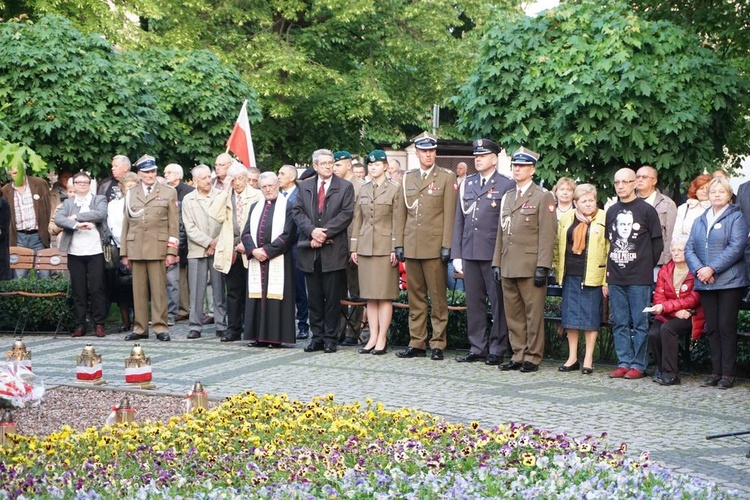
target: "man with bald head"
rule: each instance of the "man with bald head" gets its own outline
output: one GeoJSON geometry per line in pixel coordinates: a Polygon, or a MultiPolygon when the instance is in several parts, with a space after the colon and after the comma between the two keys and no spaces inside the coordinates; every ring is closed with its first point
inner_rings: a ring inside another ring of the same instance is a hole
{"type": "Polygon", "coordinates": [[[664,242],[668,242],[664,246],[658,262],[658,267],[667,263],[671,257],[670,246],[677,213],[677,207],[673,200],[663,194],[656,188],[658,181],[658,174],[656,169],[652,166],[644,165],[636,172],[636,183],[637,195],[651,205],[656,211],[660,221],[662,232],[664,242]]]}
{"type": "Polygon", "coordinates": [[[604,297],[609,297],[616,354],[618,358],[618,368],[608,374],[610,378],[638,379],[643,377],[647,362],[648,313],[642,311],[650,304],[653,282],[653,271],[663,251],[662,227],[656,210],[635,192],[636,174],[632,169],[622,168],[614,175],[614,186],[619,200],[606,211],[606,236],[610,242],[607,264],[607,283],[603,288],[604,297]]]}
{"type": "Polygon", "coordinates": [[[225,181],[229,167],[234,163],[234,159],[227,153],[223,153],[218,155],[215,161],[214,168],[214,177],[211,185],[216,189],[220,191],[225,189],[225,181]]]}
{"type": "Polygon", "coordinates": [[[463,182],[466,177],[468,168],[468,166],[466,162],[459,162],[456,167],[456,170],[457,182],[459,185],[463,182]]]}

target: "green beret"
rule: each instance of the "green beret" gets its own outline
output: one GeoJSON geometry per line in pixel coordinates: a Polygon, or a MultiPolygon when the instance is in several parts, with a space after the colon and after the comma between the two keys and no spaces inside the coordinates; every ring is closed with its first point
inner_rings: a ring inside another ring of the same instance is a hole
{"type": "Polygon", "coordinates": [[[333,155],[334,163],[344,159],[348,159],[351,160],[352,158],[351,154],[347,151],[337,151],[333,153],[333,155]]]}
{"type": "Polygon", "coordinates": [[[365,159],[365,163],[368,164],[378,161],[387,161],[387,156],[384,150],[376,149],[369,153],[365,159]]]}

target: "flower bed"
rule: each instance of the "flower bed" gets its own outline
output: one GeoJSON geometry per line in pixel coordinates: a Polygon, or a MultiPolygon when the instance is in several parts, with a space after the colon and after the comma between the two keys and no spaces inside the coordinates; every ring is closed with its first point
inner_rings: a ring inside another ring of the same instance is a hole
{"type": "Polygon", "coordinates": [[[677,475],[651,464],[646,453],[636,459],[626,458],[626,446],[607,447],[602,436],[577,439],[517,424],[484,429],[477,424],[452,424],[415,409],[387,410],[379,403],[336,405],[333,395],[315,398],[309,403],[289,399],[284,395],[258,396],[250,392],[231,397],[216,408],[172,418],[166,422],[123,424],[78,432],[66,427],[46,437],[20,436],[15,444],[0,448],[0,497],[96,498],[236,498],[259,497],[284,498],[441,498],[725,498],[732,494],[719,491],[715,485],[677,475]]]}

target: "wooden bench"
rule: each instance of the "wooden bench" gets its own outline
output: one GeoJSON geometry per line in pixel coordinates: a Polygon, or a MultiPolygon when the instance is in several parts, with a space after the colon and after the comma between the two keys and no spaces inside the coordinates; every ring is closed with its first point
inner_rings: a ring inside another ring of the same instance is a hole
{"type": "MultiPolygon", "coordinates": [[[[44,249],[39,251],[35,255],[33,250],[22,247],[11,247],[9,252],[11,270],[19,269],[24,270],[67,272],[67,254],[55,248],[44,249]]],[[[69,297],[70,287],[66,291],[54,292],[38,292],[31,290],[18,290],[6,292],[0,292],[0,297],[18,296],[32,298],[42,298],[69,297]]],[[[23,311],[17,319],[13,334],[24,334],[28,318],[28,311],[23,311]]],[[[64,307],[57,310],[58,320],[54,333],[55,337],[59,331],[65,312],[64,307]]]]}

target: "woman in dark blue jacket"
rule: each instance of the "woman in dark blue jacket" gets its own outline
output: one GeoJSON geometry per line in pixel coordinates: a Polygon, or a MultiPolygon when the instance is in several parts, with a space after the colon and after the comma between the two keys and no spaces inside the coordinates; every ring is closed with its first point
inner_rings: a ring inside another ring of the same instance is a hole
{"type": "Polygon", "coordinates": [[[733,387],[736,365],[736,334],[737,316],[741,299],[748,280],[744,254],[748,239],[748,229],[738,206],[730,204],[733,193],[728,181],[723,176],[712,180],[709,185],[709,199],[712,205],[693,224],[688,242],[685,248],[685,257],[690,270],[696,277],[695,288],[699,291],[706,318],[706,329],[712,361],[712,374],[703,382],[702,386],[718,386],[721,390],[733,387]]]}

